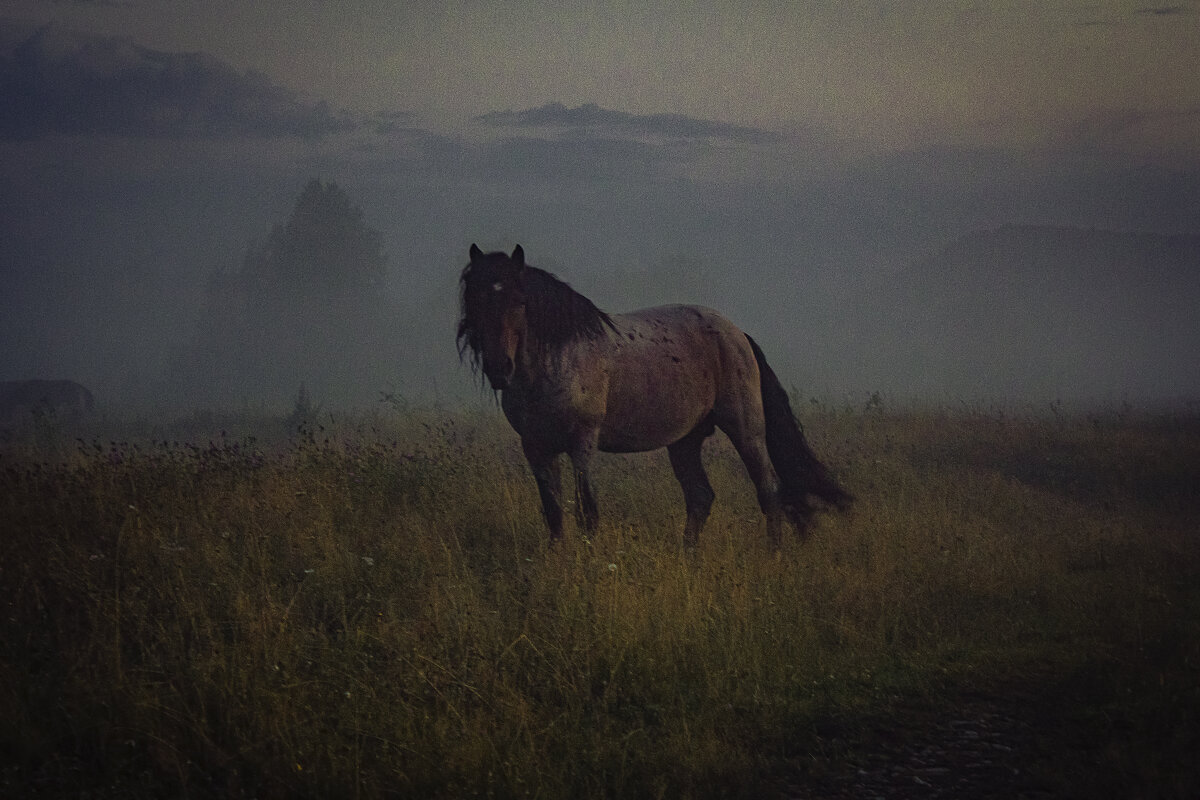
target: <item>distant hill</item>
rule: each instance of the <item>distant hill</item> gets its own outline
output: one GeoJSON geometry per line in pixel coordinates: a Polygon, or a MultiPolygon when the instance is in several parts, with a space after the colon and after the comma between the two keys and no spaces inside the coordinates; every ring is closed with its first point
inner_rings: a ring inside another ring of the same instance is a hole
{"type": "Polygon", "coordinates": [[[917,396],[936,399],[1020,399],[1106,402],[1175,400],[1200,397],[1200,237],[1049,227],[1009,226],[967,235],[867,289],[846,312],[862,323],[855,337],[862,370],[878,387],[902,397],[917,396]]]}

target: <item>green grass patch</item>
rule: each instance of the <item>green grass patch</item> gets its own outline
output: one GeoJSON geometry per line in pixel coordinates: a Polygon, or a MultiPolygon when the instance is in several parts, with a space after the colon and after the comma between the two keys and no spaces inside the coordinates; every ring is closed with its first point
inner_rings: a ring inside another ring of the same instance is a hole
{"type": "Polygon", "coordinates": [[[950,713],[964,693],[1020,691],[1040,726],[1033,772],[1055,793],[1184,796],[1194,793],[1200,687],[1200,425],[1179,417],[1032,418],[965,412],[882,412],[875,406],[858,413],[812,409],[803,419],[813,443],[859,498],[851,513],[823,515],[812,539],[771,552],[749,482],[728,442],[716,438],[705,453],[718,501],[696,553],[682,549],[683,506],[664,454],[601,457],[596,477],[604,522],[590,543],[569,527],[564,545],[549,550],[535,490],[516,439],[499,414],[421,410],[268,427],[260,439],[155,433],[112,441],[10,441],[0,458],[0,715],[0,793],[227,796],[754,797],[824,778],[872,748],[873,730],[913,724],[913,709],[950,713]]]}

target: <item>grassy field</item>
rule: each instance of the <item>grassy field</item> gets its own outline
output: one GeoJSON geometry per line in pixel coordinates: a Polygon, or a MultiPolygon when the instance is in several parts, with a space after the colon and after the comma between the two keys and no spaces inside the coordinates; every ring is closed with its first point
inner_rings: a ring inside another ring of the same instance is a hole
{"type": "Polygon", "coordinates": [[[717,438],[705,452],[718,500],[696,553],[681,549],[682,500],[663,453],[598,459],[602,528],[590,543],[569,527],[565,544],[551,551],[517,440],[498,412],[411,410],[350,419],[325,417],[288,431],[276,420],[197,418],[179,428],[73,441],[41,426],[6,441],[0,464],[0,795],[251,797],[708,797],[817,796],[870,759],[889,736],[914,734],[983,696],[1029,723],[1021,786],[1050,796],[1195,797],[1200,785],[1200,422],[1196,417],[1111,414],[1100,417],[824,408],[808,402],[799,410],[813,444],[859,498],[851,513],[823,515],[812,539],[771,552],[749,482],[727,442],[717,438]]]}

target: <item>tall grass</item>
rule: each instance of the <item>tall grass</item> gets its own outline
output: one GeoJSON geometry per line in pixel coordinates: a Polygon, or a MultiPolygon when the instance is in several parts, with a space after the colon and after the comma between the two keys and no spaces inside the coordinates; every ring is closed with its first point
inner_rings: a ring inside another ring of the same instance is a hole
{"type": "MultiPolygon", "coordinates": [[[[499,415],[425,410],[303,426],[286,443],[265,439],[60,443],[52,460],[13,445],[0,462],[0,718],[0,793],[187,794],[191,796],[636,797],[759,796],[835,768],[869,737],[870,726],[917,704],[941,708],[972,687],[1082,685],[1064,712],[1081,725],[1121,721],[1084,749],[1117,764],[1117,786],[1183,796],[1192,786],[1175,762],[1196,744],[1200,691],[1199,427],[1187,419],[1007,417],[997,413],[883,412],[810,409],[804,418],[811,438],[859,498],[852,513],[823,516],[813,537],[772,552],[749,484],[728,442],[714,441],[706,456],[719,499],[696,552],[681,548],[682,501],[663,454],[600,459],[601,529],[592,542],[570,529],[564,545],[549,550],[534,488],[514,436],[499,415]]],[[[1087,771],[1047,768],[1048,787],[1087,787],[1087,771]]]]}

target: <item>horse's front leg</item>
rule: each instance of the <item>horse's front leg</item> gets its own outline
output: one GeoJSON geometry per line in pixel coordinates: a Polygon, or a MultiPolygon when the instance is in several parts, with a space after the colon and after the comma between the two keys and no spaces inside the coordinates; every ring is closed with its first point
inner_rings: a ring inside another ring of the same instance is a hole
{"type": "Polygon", "coordinates": [[[523,440],[522,444],[524,452],[535,478],[541,499],[544,517],[550,533],[550,539],[552,544],[561,539],[563,527],[563,516],[560,498],[561,494],[561,483],[558,453],[550,452],[533,445],[527,440],[523,440]]]}
{"type": "Polygon", "coordinates": [[[577,524],[592,535],[597,529],[599,521],[599,510],[590,479],[590,464],[596,449],[596,435],[591,435],[576,445],[569,453],[574,469],[576,502],[575,509],[577,524]]]}

